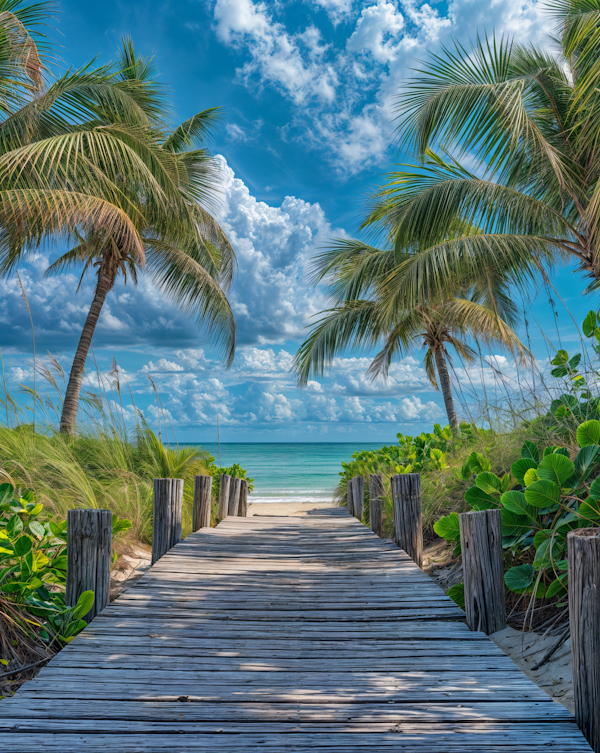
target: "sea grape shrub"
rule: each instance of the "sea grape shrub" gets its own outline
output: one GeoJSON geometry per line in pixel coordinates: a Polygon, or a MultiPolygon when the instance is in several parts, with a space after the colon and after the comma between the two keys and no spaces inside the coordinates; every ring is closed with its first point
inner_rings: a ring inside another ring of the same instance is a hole
{"type": "MultiPolygon", "coordinates": [[[[67,521],[42,520],[43,505],[35,502],[33,491],[20,495],[10,483],[0,484],[0,593],[14,605],[28,615],[37,618],[38,622],[32,625],[39,638],[57,648],[69,642],[87,624],[82,619],[92,608],[94,600],[94,591],[83,592],[76,606],[66,607],[64,599],[67,565],[67,521]]],[[[132,526],[129,520],[120,520],[113,515],[113,534],[127,530],[132,526]]]]}
{"type": "Polygon", "coordinates": [[[596,415],[600,406],[600,398],[594,397],[589,388],[591,380],[597,382],[600,375],[600,371],[594,367],[594,360],[600,359],[600,312],[589,311],[582,324],[583,335],[591,342],[584,355],[578,353],[572,356],[564,349],[559,350],[551,361],[553,368],[550,372],[551,376],[562,381],[566,386],[566,391],[557,398],[552,401],[546,419],[560,431],[562,429],[568,431],[583,421],[596,415]]]}
{"type": "MultiPolygon", "coordinates": [[[[453,439],[449,426],[442,428],[439,424],[435,424],[433,433],[423,433],[415,437],[397,433],[398,444],[383,447],[374,451],[361,450],[353,453],[351,462],[342,462],[340,489],[341,496],[345,497],[346,482],[356,476],[363,475],[366,481],[365,487],[368,488],[368,475],[378,473],[389,476],[398,474],[428,471],[442,471],[448,468],[446,454],[450,447],[453,439]]],[[[466,423],[460,425],[462,443],[468,445],[489,432],[466,423]]]]}
{"type": "Polygon", "coordinates": [[[212,487],[212,497],[213,501],[218,499],[220,488],[220,480],[221,474],[225,474],[235,478],[247,479],[248,484],[248,490],[250,493],[253,489],[253,479],[247,476],[247,470],[243,469],[240,465],[236,463],[229,467],[219,467],[212,463],[209,467],[209,471],[213,478],[212,487]]]}
{"type": "MultiPolygon", "coordinates": [[[[510,564],[518,561],[505,571],[505,584],[510,590],[520,594],[531,593],[538,597],[563,597],[567,591],[567,535],[570,530],[600,525],[600,421],[592,419],[580,424],[576,431],[579,450],[573,459],[566,447],[550,446],[541,451],[535,443],[528,441],[523,444],[520,458],[512,464],[510,474],[499,477],[481,464],[475,452],[469,460],[469,467],[476,483],[465,492],[465,499],[472,510],[501,509],[502,543],[510,564]]],[[[435,533],[451,542],[456,542],[455,554],[460,553],[459,513],[452,513],[439,519],[434,526],[435,533]]],[[[459,604],[461,597],[460,586],[450,594],[459,604]]]]}

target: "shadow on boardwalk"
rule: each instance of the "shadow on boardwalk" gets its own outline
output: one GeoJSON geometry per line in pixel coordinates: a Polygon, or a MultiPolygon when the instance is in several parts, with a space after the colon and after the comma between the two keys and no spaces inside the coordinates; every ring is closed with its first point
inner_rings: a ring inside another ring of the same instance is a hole
{"type": "Polygon", "coordinates": [[[535,752],[554,747],[564,753],[590,751],[569,713],[536,687],[485,635],[468,631],[462,611],[393,544],[381,540],[340,508],[330,508],[299,517],[228,518],[215,529],[203,529],[172,549],[140,581],[105,610],[91,625],[13,698],[0,703],[0,733],[2,753],[170,751],[318,751],[322,753],[387,750],[535,752]]]}

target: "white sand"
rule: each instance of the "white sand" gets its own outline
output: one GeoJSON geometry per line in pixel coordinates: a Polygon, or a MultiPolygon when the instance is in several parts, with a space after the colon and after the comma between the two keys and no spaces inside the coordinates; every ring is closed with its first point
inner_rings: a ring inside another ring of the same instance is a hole
{"type": "Polygon", "coordinates": [[[321,499],[313,502],[259,503],[250,503],[248,511],[248,516],[299,516],[306,515],[310,510],[327,508],[336,506],[332,500],[328,502],[321,499]]]}

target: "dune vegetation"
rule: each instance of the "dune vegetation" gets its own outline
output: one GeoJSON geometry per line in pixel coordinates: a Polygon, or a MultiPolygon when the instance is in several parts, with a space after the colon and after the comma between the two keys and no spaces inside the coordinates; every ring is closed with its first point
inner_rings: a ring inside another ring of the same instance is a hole
{"type": "MultiPolygon", "coordinates": [[[[594,301],[580,331],[581,352],[568,354],[559,343],[548,356],[553,369],[540,369],[516,331],[540,288],[552,289],[551,274],[561,265],[574,263],[582,293],[596,293],[600,284],[599,226],[600,42],[600,4],[586,0],[552,0],[546,5],[557,26],[552,50],[517,44],[507,38],[479,37],[467,48],[459,44],[439,51],[410,75],[398,95],[396,124],[400,148],[413,162],[392,168],[365,208],[358,240],[336,239],[313,260],[313,279],[325,287],[331,305],[317,316],[294,364],[300,386],[328,371],[343,353],[376,352],[367,375],[386,376],[392,362],[423,348],[425,369],[433,386],[441,390],[449,425],[413,438],[399,435],[399,443],[373,453],[357,452],[344,467],[338,496],[343,502],[347,478],[380,472],[386,483],[386,526],[390,533],[392,524],[389,478],[395,473],[419,471],[423,478],[425,531],[458,543],[458,510],[501,508],[507,589],[543,601],[538,610],[566,610],[566,535],[572,529],[598,525],[600,428],[598,392],[600,327],[594,301]],[[494,364],[482,354],[492,346],[511,353],[517,375],[507,380],[483,379],[466,401],[461,394],[471,364],[494,373],[494,364]],[[460,423],[455,401],[458,394],[468,422],[460,423]],[[452,359],[465,376],[462,385],[452,359]]],[[[452,595],[460,602],[459,587],[452,595]]]]}

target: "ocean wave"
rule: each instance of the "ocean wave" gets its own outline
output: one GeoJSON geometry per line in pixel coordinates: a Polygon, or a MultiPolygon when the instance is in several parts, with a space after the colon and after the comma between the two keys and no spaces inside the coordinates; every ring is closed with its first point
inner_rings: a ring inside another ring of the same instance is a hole
{"type": "Polygon", "coordinates": [[[296,503],[305,502],[309,503],[320,502],[331,502],[334,495],[320,496],[299,494],[292,496],[273,496],[249,495],[248,501],[253,504],[260,503],[296,503]]]}

